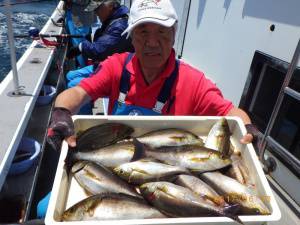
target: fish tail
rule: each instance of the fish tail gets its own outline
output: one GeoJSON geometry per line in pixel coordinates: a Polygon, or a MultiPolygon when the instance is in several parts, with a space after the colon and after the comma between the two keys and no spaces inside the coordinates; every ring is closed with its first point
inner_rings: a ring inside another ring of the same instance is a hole
{"type": "Polygon", "coordinates": [[[69,146],[67,155],[65,159],[65,169],[68,176],[70,172],[73,165],[76,160],[74,153],[77,151],[76,148],[72,147],[69,146]]]}
{"type": "Polygon", "coordinates": [[[133,156],[131,160],[131,161],[135,161],[144,157],[145,157],[145,153],[146,149],[150,148],[149,147],[142,143],[136,138],[133,138],[133,143],[135,147],[135,151],[133,156]]]}
{"type": "Polygon", "coordinates": [[[233,205],[225,206],[223,211],[223,215],[232,219],[240,224],[244,225],[244,224],[239,218],[237,215],[237,213],[238,213],[240,209],[240,205],[236,204],[233,205]]]}
{"type": "Polygon", "coordinates": [[[229,147],[228,149],[222,149],[224,150],[220,151],[221,157],[223,159],[229,159],[231,155],[229,147]]]}

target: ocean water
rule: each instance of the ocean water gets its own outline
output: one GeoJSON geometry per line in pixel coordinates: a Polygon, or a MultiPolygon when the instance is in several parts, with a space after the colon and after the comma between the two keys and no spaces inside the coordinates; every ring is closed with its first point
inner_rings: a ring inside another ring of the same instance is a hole
{"type": "MultiPolygon", "coordinates": [[[[27,34],[29,27],[36,27],[41,30],[44,25],[45,24],[55,8],[57,6],[58,0],[48,0],[50,1],[30,2],[32,3],[21,4],[15,5],[11,7],[12,11],[12,18],[14,34],[27,34]]],[[[7,30],[5,7],[0,7],[0,82],[2,81],[11,69],[10,56],[10,51],[8,43],[7,30]]],[[[16,56],[18,60],[30,45],[32,41],[30,38],[16,38],[15,41],[16,56]]],[[[11,0],[11,2],[18,2],[18,0],[11,0]]],[[[0,1],[1,4],[5,1],[0,1]]],[[[31,1],[27,0],[25,1],[31,1]]]]}

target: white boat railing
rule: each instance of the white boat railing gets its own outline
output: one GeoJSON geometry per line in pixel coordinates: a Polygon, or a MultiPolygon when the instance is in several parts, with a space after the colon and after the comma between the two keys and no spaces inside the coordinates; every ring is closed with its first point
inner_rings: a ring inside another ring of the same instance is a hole
{"type": "MultiPolygon", "coordinates": [[[[1,106],[0,115],[0,135],[1,139],[0,144],[0,190],[2,186],[10,168],[14,156],[24,132],[36,102],[37,97],[38,97],[54,57],[55,49],[54,47],[49,47],[43,46],[40,42],[35,40],[26,51],[17,63],[17,71],[19,75],[19,81],[25,88],[26,92],[20,96],[13,96],[9,94],[13,88],[13,79],[11,71],[0,84],[0,108],[1,106]],[[38,59],[39,63],[32,63],[38,59]]],[[[61,1],[49,20],[43,28],[41,33],[50,33],[61,34],[62,30],[62,27],[55,26],[51,21],[52,18],[55,22],[60,17],[63,5],[63,1],[61,1]]]]}

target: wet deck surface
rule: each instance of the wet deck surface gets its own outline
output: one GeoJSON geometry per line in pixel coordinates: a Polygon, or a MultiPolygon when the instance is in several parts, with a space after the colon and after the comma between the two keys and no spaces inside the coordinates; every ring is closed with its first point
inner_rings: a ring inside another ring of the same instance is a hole
{"type": "MultiPolygon", "coordinates": [[[[24,132],[23,136],[32,138],[39,142],[41,146],[41,150],[36,160],[29,170],[19,175],[7,176],[0,194],[0,199],[7,198],[13,200],[20,197],[25,200],[24,213],[25,211],[24,219],[35,218],[36,208],[37,202],[47,193],[51,191],[57,165],[59,154],[47,146],[46,141],[46,132],[50,117],[51,110],[53,106],[53,102],[47,105],[39,106],[35,105],[33,109],[24,132]],[[31,213],[34,217],[30,216],[31,213]]],[[[56,87],[57,93],[64,89],[64,79],[63,72],[59,70],[56,66],[52,66],[49,70],[49,72],[45,80],[45,84],[56,87]]],[[[61,49],[57,51],[57,60],[63,61],[65,49],[61,49]]]]}

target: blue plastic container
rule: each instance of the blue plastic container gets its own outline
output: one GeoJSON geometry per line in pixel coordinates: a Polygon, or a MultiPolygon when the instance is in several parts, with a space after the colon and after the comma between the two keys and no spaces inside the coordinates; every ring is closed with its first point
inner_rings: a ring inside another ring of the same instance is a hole
{"type": "Polygon", "coordinates": [[[51,102],[54,97],[56,93],[56,88],[52,86],[48,85],[44,85],[41,91],[42,95],[39,95],[38,99],[37,97],[37,101],[36,104],[39,106],[47,105],[51,102]]]}
{"type": "Polygon", "coordinates": [[[28,159],[28,156],[25,160],[13,163],[12,163],[11,167],[9,171],[9,175],[15,175],[23,173],[27,171],[33,164],[36,161],[41,150],[41,146],[40,145],[36,140],[31,138],[23,137],[21,141],[17,150],[18,153],[18,151],[27,152],[31,154],[31,155],[28,159]]]}

